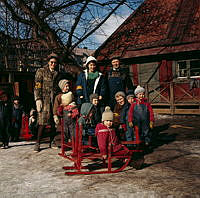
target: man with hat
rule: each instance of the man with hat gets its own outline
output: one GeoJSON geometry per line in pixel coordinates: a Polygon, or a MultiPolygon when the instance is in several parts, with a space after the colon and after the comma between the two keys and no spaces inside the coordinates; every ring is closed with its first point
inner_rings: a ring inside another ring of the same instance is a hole
{"type": "Polygon", "coordinates": [[[116,103],[115,98],[115,94],[119,91],[123,91],[125,94],[128,90],[132,90],[134,89],[132,81],[129,76],[128,72],[121,68],[120,65],[120,61],[119,57],[113,57],[111,60],[112,67],[108,73],[107,78],[108,82],[109,96],[109,105],[111,108],[113,110],[116,103]]]}

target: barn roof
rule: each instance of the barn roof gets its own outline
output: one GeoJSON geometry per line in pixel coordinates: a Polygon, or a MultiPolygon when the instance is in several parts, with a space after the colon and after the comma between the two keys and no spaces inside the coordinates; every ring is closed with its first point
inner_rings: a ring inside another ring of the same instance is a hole
{"type": "Polygon", "coordinates": [[[115,56],[119,56],[122,58],[127,58],[145,56],[180,52],[198,50],[200,49],[200,0],[146,0],[137,10],[133,12],[117,30],[96,50],[95,54],[99,61],[106,60],[111,58],[115,56]]]}

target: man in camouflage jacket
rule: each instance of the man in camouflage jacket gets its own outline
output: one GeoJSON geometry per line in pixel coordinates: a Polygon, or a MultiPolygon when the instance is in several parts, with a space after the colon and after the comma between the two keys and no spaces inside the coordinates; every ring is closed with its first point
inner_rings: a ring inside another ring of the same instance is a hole
{"type": "Polygon", "coordinates": [[[48,65],[44,66],[43,68],[39,68],[36,73],[35,78],[35,82],[34,95],[36,103],[36,106],[38,114],[38,126],[39,124],[38,130],[38,134],[37,141],[35,146],[34,151],[39,152],[40,150],[40,140],[43,132],[46,126],[49,125],[53,128],[54,128],[53,111],[52,113],[53,107],[55,94],[55,80],[58,75],[58,71],[56,71],[56,69],[58,62],[58,56],[53,53],[48,56],[48,65]]]}

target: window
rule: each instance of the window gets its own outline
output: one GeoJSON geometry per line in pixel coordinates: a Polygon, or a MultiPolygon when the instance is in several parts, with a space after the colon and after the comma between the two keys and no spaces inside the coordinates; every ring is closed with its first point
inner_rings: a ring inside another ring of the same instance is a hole
{"type": "Polygon", "coordinates": [[[190,76],[200,76],[200,60],[193,60],[191,61],[190,62],[190,76]]]}
{"type": "Polygon", "coordinates": [[[185,60],[181,61],[178,61],[177,64],[177,74],[178,78],[191,78],[200,77],[200,60],[185,60]]]}

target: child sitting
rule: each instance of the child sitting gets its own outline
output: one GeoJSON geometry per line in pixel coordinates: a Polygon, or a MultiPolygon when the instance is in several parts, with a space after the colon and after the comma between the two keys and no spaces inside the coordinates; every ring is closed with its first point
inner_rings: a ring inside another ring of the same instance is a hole
{"type": "MultiPolygon", "coordinates": [[[[88,144],[88,136],[94,136],[95,134],[95,127],[96,125],[93,118],[94,118],[94,105],[90,103],[84,103],[81,105],[81,109],[80,112],[81,116],[78,120],[79,127],[82,127],[82,132],[83,138],[82,136],[83,142],[83,144],[86,145],[88,144]]],[[[91,142],[95,145],[95,141],[91,142]]]]}
{"type": "Polygon", "coordinates": [[[144,96],[145,90],[143,87],[139,86],[138,85],[134,92],[136,97],[131,105],[130,110],[129,108],[128,118],[129,126],[131,127],[138,126],[139,130],[139,132],[140,140],[145,142],[146,146],[147,145],[149,144],[151,139],[149,131],[153,128],[154,118],[154,116],[152,108],[150,104],[144,96]]]}
{"type": "Polygon", "coordinates": [[[113,114],[114,114],[113,123],[114,128],[115,126],[116,134],[120,140],[124,140],[125,139],[125,135],[126,129],[123,128],[124,125],[122,125],[121,121],[120,117],[121,119],[121,114],[123,109],[127,102],[126,100],[125,93],[121,91],[119,91],[115,94],[115,98],[117,103],[115,104],[113,114]]]}
{"type": "Polygon", "coordinates": [[[96,93],[90,95],[90,103],[93,104],[94,108],[94,116],[93,116],[95,124],[97,124],[101,122],[101,110],[99,104],[99,98],[98,94],[94,94],[96,93]]]}
{"type": "Polygon", "coordinates": [[[113,121],[113,112],[111,111],[109,106],[108,105],[105,109],[105,110],[102,115],[102,123],[97,124],[95,131],[95,135],[97,136],[97,140],[100,152],[102,155],[103,159],[106,159],[108,154],[108,146],[110,142],[112,146],[112,151],[111,151],[113,155],[124,155],[128,153],[130,151],[123,145],[118,143],[118,141],[115,131],[112,127],[113,121]]]}

